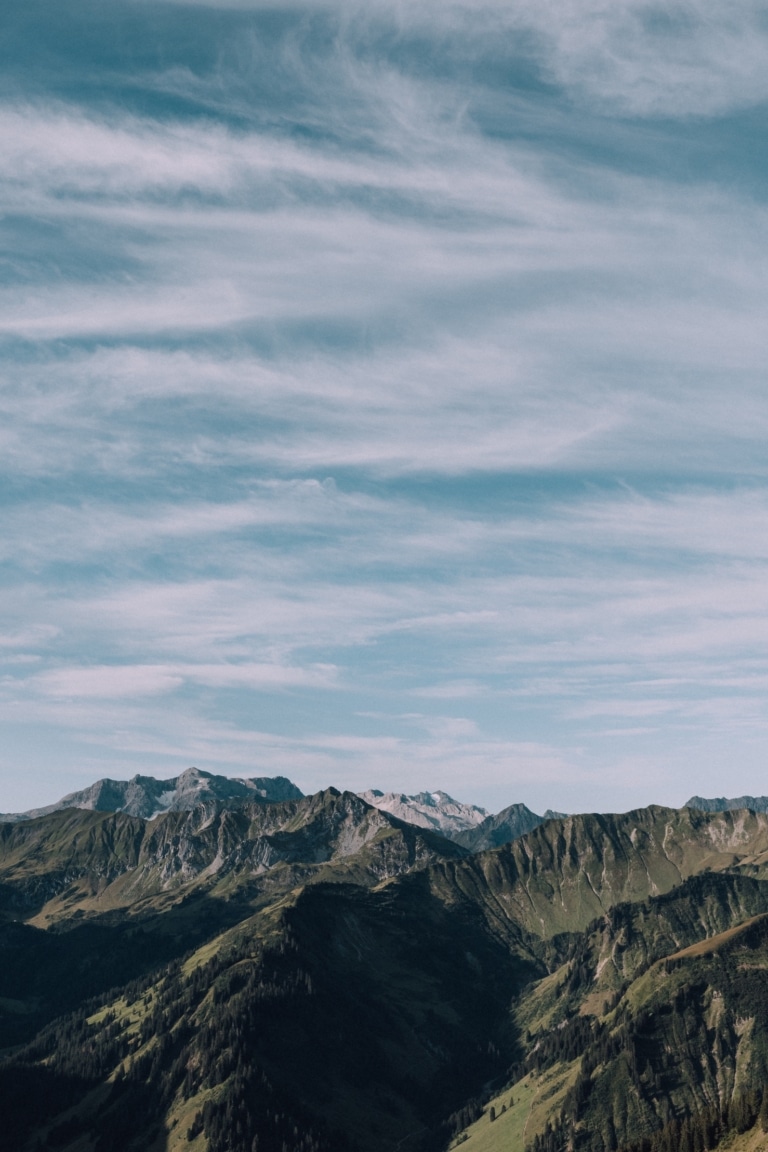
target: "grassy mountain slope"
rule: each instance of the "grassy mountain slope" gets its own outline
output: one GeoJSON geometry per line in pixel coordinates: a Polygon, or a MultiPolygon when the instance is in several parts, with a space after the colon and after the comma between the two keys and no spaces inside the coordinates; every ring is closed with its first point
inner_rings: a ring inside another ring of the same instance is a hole
{"type": "Polygon", "coordinates": [[[740,867],[761,875],[763,855],[768,849],[768,815],[749,812],[706,813],[653,806],[621,815],[581,815],[545,822],[523,837],[495,851],[487,852],[458,863],[448,861],[436,865],[429,873],[435,891],[448,902],[482,902],[495,922],[513,921],[534,936],[549,938],[563,932],[583,931],[591,921],[619,903],[667,892],[689,877],[704,871],[740,867]]]}
{"type": "MultiPolygon", "coordinates": [[[[708,1108],[723,1130],[743,1121],[768,1073],[768,881],[762,879],[768,817],[753,812],[702,813],[654,807],[618,816],[581,816],[543,823],[519,841],[476,856],[333,791],[287,805],[160,816],[153,824],[80,812],[74,825],[65,813],[0,833],[0,877],[9,918],[14,898],[36,925],[6,921],[4,932],[30,934],[36,947],[68,947],[75,970],[86,965],[57,1018],[0,1064],[0,1105],[8,1119],[0,1143],[18,1152],[43,1140],[68,1152],[193,1148],[203,1152],[313,1152],[357,1147],[366,1152],[444,1148],[451,1135],[465,1135],[481,1151],[506,1133],[515,1148],[537,1143],[536,1152],[626,1148],[708,1108]],[[99,933],[139,955],[144,934],[144,964],[116,980],[113,992],[91,979],[90,991],[103,994],[87,1005],[88,972],[100,971],[94,942],[85,935],[99,933]],[[479,1118],[478,1093],[498,1092],[498,1119],[479,1118]]],[[[14,1000],[5,1021],[21,1020],[34,997],[25,995],[22,960],[10,966],[0,994],[14,1000]]]]}
{"type": "MultiPolygon", "coordinates": [[[[538,1136],[540,1149],[629,1149],[648,1152],[665,1127],[709,1123],[711,1148],[731,1139],[739,1128],[753,1125],[768,1078],[768,883],[733,874],[708,874],[692,878],[668,894],[639,904],[618,905],[584,932],[552,940],[553,957],[558,950],[562,961],[549,975],[526,988],[514,1013],[527,1056],[481,1118],[460,1134],[468,1152],[491,1152],[519,1130],[529,1145],[538,1136]]],[[[675,1128],[675,1149],[684,1138],[675,1128]]]]}
{"type": "Polygon", "coordinates": [[[80,1126],[98,1146],[121,1131],[119,1147],[143,1149],[167,1140],[183,1115],[192,1129],[197,1115],[210,1148],[251,1149],[254,1137],[266,1148],[274,1135],[265,1100],[280,1101],[279,1139],[295,1126],[322,1147],[423,1147],[434,1138],[454,1102],[472,1096],[490,1078],[502,1074],[517,1052],[514,1028],[507,1011],[510,999],[533,974],[492,936],[482,916],[449,911],[435,899],[423,900],[424,889],[394,882],[372,892],[353,885],[321,884],[300,890],[227,931],[161,977],[52,1026],[0,1071],[0,1090],[37,1103],[34,1109],[16,1108],[15,1148],[66,1123],[69,1105],[75,1104],[80,1126]],[[235,1141],[229,1128],[233,1117],[240,1117],[241,1134],[235,1141]],[[43,1080],[49,1113],[38,1103],[43,1080]]]}
{"type": "Polygon", "coordinates": [[[431,832],[408,825],[368,805],[353,794],[330,789],[315,796],[280,803],[244,805],[231,809],[216,804],[202,805],[189,812],[168,812],[149,822],[122,814],[66,809],[39,819],[0,827],[0,905],[7,914],[44,923],[70,918],[77,912],[99,913],[119,908],[144,909],[147,898],[154,898],[159,908],[177,899],[193,886],[214,894],[229,894],[242,880],[257,889],[261,877],[270,894],[326,875],[328,865],[335,865],[334,875],[349,877],[360,883],[374,883],[440,857],[458,858],[463,850],[431,832]]]}
{"type": "Polygon", "coordinates": [[[65,810],[37,820],[0,827],[0,1046],[21,1040],[58,1013],[73,1008],[84,998],[125,982],[177,957],[296,887],[333,879],[366,887],[428,863],[443,854],[453,859],[464,850],[427,831],[413,828],[369,807],[355,796],[330,790],[301,800],[226,810],[217,805],[161,816],[151,823],[121,814],[65,810]]]}
{"type": "Polygon", "coordinates": [[[768,916],[762,914],[737,931],[727,930],[704,947],[689,947],[655,963],[633,982],[603,1028],[597,1028],[583,1058],[580,1079],[574,1090],[573,1129],[579,1147],[595,1148],[599,1139],[625,1147],[652,1135],[660,1125],[702,1114],[712,1107],[728,1124],[741,1122],[731,1114],[768,1082],[768,916]]]}

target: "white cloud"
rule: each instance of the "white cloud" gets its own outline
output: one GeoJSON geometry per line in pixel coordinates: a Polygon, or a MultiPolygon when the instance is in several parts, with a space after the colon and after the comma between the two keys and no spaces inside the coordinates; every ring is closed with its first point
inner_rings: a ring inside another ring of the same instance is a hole
{"type": "MultiPolygon", "coordinates": [[[[536,34],[542,65],[553,80],[590,101],[600,101],[607,114],[694,116],[712,115],[764,100],[768,95],[768,33],[763,5],[757,0],[747,0],[735,6],[725,6],[717,0],[670,0],[662,5],[656,0],[471,0],[421,0],[405,3],[380,0],[285,0],[282,8],[299,12],[319,11],[338,18],[347,37],[353,37],[356,29],[377,22],[407,32],[417,27],[433,36],[460,36],[464,52],[486,53],[490,42],[497,52],[508,42],[510,55],[521,32],[536,34]]],[[[258,12],[268,6],[261,0],[193,0],[201,6],[258,12]]]]}
{"type": "Polygon", "coordinates": [[[171,691],[182,684],[181,677],[164,667],[140,665],[126,666],[98,666],[87,668],[69,667],[61,670],[45,672],[34,678],[32,685],[44,694],[59,698],[99,698],[103,699],[150,696],[171,691]]]}
{"type": "Polygon", "coordinates": [[[19,630],[4,632],[0,632],[0,650],[6,650],[20,648],[44,646],[59,634],[59,629],[53,626],[41,624],[32,624],[19,630]]]}
{"type": "MultiPolygon", "coordinates": [[[[428,680],[413,687],[435,699],[469,696],[478,690],[478,672],[507,676],[521,666],[585,667],[595,683],[635,660],[635,679],[667,662],[667,677],[687,677],[689,661],[712,660],[706,681],[733,675],[732,662],[762,658],[768,612],[765,573],[768,504],[761,488],[722,493],[692,491],[654,498],[623,492],[506,514],[436,510],[405,496],[386,501],[310,482],[260,485],[248,500],[184,506],[176,518],[169,507],[147,505],[142,516],[113,511],[109,502],[41,512],[24,506],[7,521],[18,547],[6,545],[3,555],[31,573],[44,566],[54,579],[59,565],[106,563],[136,570],[132,578],[111,579],[100,594],[81,587],[79,574],[52,595],[44,582],[27,582],[5,601],[8,622],[21,612],[39,622],[21,633],[6,629],[6,645],[56,661],[73,646],[160,666],[174,676],[186,665],[205,666],[208,676],[249,678],[289,656],[303,667],[352,660],[372,644],[434,642],[442,678],[435,683],[430,658],[418,670],[428,680]],[[159,551],[175,550],[176,577],[154,580],[140,570],[159,551]],[[441,666],[446,650],[463,651],[464,670],[441,666]],[[542,550],[552,556],[544,572],[539,566],[542,550]]],[[[542,694],[552,690],[542,678],[542,694]]]]}
{"type": "Polygon", "coordinates": [[[215,65],[132,76],[156,116],[129,114],[116,94],[105,104],[9,96],[0,108],[6,285],[0,292],[6,382],[0,388],[0,449],[4,486],[0,623],[0,703],[6,731],[52,732],[46,755],[106,754],[128,765],[187,761],[304,775],[300,782],[444,786],[472,799],[480,776],[501,805],[536,783],[622,790],[621,771],[663,785],[660,763],[682,765],[697,732],[706,748],[734,739],[754,765],[764,730],[768,501],[765,492],[768,214],[739,165],[730,160],[722,126],[710,125],[724,175],[684,168],[693,140],[674,118],[715,116],[765,100],[768,54],[763,16],[752,0],[736,12],[703,0],[654,8],[646,0],[381,4],[329,3],[332,33],[318,49],[316,20],[300,21],[264,62],[255,35],[241,37],[236,58],[218,43],[215,65]],[[556,88],[504,87],[524,51],[556,88]],[[413,34],[434,51],[419,65],[413,34]]]}
{"type": "Polygon", "coordinates": [[[263,663],[243,662],[238,664],[160,665],[131,664],[127,665],[102,665],[80,668],[71,666],[34,675],[25,686],[45,696],[70,699],[116,699],[158,695],[171,692],[190,682],[214,688],[242,687],[270,691],[293,687],[331,687],[336,670],[329,665],[299,668],[263,663]]]}
{"type": "Polygon", "coordinates": [[[754,0],[734,8],[723,7],[717,0],[680,0],[662,5],[652,0],[550,0],[544,3],[516,3],[513,7],[521,22],[539,31],[546,45],[545,59],[555,80],[591,99],[600,100],[606,110],[642,115],[707,116],[768,99],[768,29],[762,4],[754,0]]]}
{"type": "MultiPolygon", "coordinates": [[[[290,470],[364,468],[382,475],[569,466],[635,467],[655,456],[716,466],[723,435],[758,443],[768,425],[768,408],[760,382],[766,349],[764,315],[768,286],[760,251],[768,231],[765,209],[735,193],[612,174],[577,160],[567,180],[518,145],[483,140],[470,126],[454,125],[429,163],[414,163],[395,148],[386,158],[327,159],[317,146],[273,144],[261,134],[194,133],[134,121],[85,125],[112,140],[102,148],[105,181],[125,145],[136,173],[125,204],[115,192],[96,199],[81,180],[79,201],[63,198],[53,176],[45,213],[82,233],[98,228],[93,244],[109,243],[128,269],[95,280],[63,278],[5,290],[2,331],[34,341],[98,338],[95,351],[16,367],[2,396],[4,456],[10,468],[57,471],[66,460],[97,470],[140,470],[194,455],[203,465],[231,462],[290,470]],[[225,202],[206,207],[151,203],[156,136],[173,155],[168,172],[196,171],[195,147],[224,153],[220,190],[225,202]],[[263,148],[266,181],[279,184],[279,161],[269,151],[285,147],[315,189],[334,174],[333,208],[291,184],[278,205],[243,201],[227,172],[246,166],[239,153],[263,148]],[[181,429],[149,428],[139,409],[162,399],[269,423],[261,434],[181,429]],[[345,201],[339,189],[386,185],[388,179],[420,203],[415,215],[345,201]],[[204,336],[225,344],[218,352],[143,348],[129,343],[204,336]],[[302,342],[301,329],[326,325],[347,331],[346,346],[335,352],[302,342]],[[282,334],[267,355],[243,354],[239,332],[254,328],[282,334]],[[448,199],[472,205],[473,215],[447,226],[440,218],[448,199]],[[153,432],[164,437],[163,449],[147,459],[153,432]],[[741,403],[732,405],[725,388],[737,388],[741,403]]],[[[83,128],[78,118],[38,108],[6,129],[38,158],[23,193],[47,182],[47,139],[83,128]]],[[[72,187],[80,180],[76,149],[71,164],[72,187]]]]}

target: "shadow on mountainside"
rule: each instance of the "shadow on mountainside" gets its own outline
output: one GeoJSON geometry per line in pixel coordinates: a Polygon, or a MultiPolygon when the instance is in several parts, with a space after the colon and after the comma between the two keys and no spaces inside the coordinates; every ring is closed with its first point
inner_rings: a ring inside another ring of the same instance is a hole
{"type": "MultiPolygon", "coordinates": [[[[257,1140],[259,1152],[340,1152],[345,1149],[437,1148],[445,1142],[444,1120],[492,1080],[504,1076],[519,1052],[518,1036],[509,1015],[510,998],[537,973],[491,933],[481,912],[470,906],[446,909],[423,882],[371,891],[344,884],[316,884],[274,908],[237,922],[214,944],[179,962],[190,949],[189,915],[182,915],[163,914],[164,928],[143,925],[147,947],[176,949],[177,958],[157,969],[137,945],[124,963],[144,967],[146,975],[53,1021],[0,1064],[0,1106],[10,1121],[0,1139],[0,1149],[93,1148],[95,1152],[163,1152],[169,1131],[205,1135],[210,1152],[250,1152],[257,1140]]],[[[96,944],[113,930],[104,924],[39,934],[60,951],[48,963],[63,974],[68,953],[82,966],[67,995],[75,999],[78,987],[108,984],[118,960],[96,944]]],[[[194,921],[207,920],[208,937],[225,928],[230,911],[210,899],[196,901],[194,921]]]]}
{"type": "Polygon", "coordinates": [[[0,922],[0,1052],[31,1039],[47,1023],[87,1001],[153,972],[252,914],[251,907],[195,894],[169,910],[137,919],[111,913],[82,920],[61,922],[45,930],[15,921],[0,922]]]}

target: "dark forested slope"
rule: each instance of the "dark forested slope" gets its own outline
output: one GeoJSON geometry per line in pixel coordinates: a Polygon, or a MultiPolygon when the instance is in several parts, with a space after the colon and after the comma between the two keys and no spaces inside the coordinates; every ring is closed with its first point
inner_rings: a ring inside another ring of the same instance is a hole
{"type": "Polygon", "coordinates": [[[763,878],[768,817],[750,812],[707,813],[654,807],[618,816],[594,815],[547,821],[516,842],[477,855],[332,790],[300,800],[226,810],[215,805],[162,816],[150,824],[121,814],[61,812],[32,823],[0,826],[2,900],[0,1018],[10,1050],[0,1066],[1,1144],[16,1151],[53,1146],[73,1152],[191,1148],[225,1152],[312,1152],[316,1149],[440,1149],[456,1138],[481,1152],[489,1147],[489,1116],[463,1129],[501,1089],[504,1112],[493,1121],[494,1148],[536,1146],[539,1151],[634,1148],[672,1132],[685,1116],[711,1125],[711,1141],[756,1112],[766,1071],[768,884],[763,878]]]}

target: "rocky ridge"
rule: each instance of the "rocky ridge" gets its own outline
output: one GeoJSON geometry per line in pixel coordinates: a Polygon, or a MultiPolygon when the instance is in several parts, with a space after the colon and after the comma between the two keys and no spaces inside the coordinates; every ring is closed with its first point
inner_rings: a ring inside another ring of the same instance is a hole
{"type": "Polygon", "coordinates": [[[231,778],[206,772],[193,767],[174,778],[160,780],[150,776],[137,775],[127,781],[102,779],[85,789],[71,793],[50,805],[20,813],[0,814],[0,823],[11,823],[33,819],[69,808],[99,811],[116,811],[150,820],[165,811],[187,811],[204,802],[220,801],[232,804],[252,802],[274,802],[301,798],[304,793],[286,777],[231,778]]]}
{"type": "Polygon", "coordinates": [[[425,792],[409,795],[393,792],[384,793],[376,789],[371,789],[358,794],[367,803],[400,819],[421,827],[427,828],[454,839],[466,830],[475,828],[486,820],[489,814],[484,808],[457,801],[443,791],[425,792]]]}
{"type": "Polygon", "coordinates": [[[536,814],[520,802],[509,806],[496,814],[487,816],[481,823],[472,828],[464,830],[453,837],[460,844],[473,852],[483,851],[494,848],[511,841],[531,831],[546,820],[553,818],[562,818],[565,814],[548,811],[543,817],[536,814]]]}
{"type": "Polygon", "coordinates": [[[250,900],[262,892],[271,897],[300,883],[311,883],[331,874],[366,886],[443,858],[456,859],[466,854],[462,848],[426,830],[416,828],[370,806],[353,794],[330,789],[314,796],[280,802],[241,804],[233,808],[212,800],[188,810],[167,811],[151,821],[121,813],[64,809],[35,820],[0,825],[0,909],[23,911],[40,923],[62,922],[77,911],[91,915],[135,905],[137,901],[155,901],[158,908],[184,894],[226,892],[230,897],[241,886],[248,886],[250,900]]]}
{"type": "Polygon", "coordinates": [[[745,795],[737,798],[706,798],[699,796],[692,796],[683,807],[698,809],[702,811],[715,812],[743,809],[748,809],[758,812],[768,812],[768,796],[762,796],[758,797],[745,795]]]}

